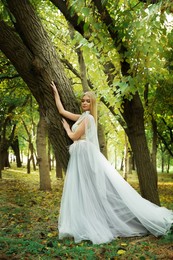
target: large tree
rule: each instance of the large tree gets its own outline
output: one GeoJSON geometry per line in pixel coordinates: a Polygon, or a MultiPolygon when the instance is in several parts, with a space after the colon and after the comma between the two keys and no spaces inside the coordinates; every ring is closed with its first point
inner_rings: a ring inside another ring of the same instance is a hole
{"type": "Polygon", "coordinates": [[[6,1],[11,14],[13,15],[13,24],[8,24],[2,20],[0,22],[0,30],[1,34],[0,41],[0,48],[6,56],[13,64],[20,75],[26,83],[38,103],[42,113],[44,116],[48,126],[49,137],[54,148],[58,153],[61,162],[64,168],[66,168],[68,159],[67,147],[70,143],[66,136],[61,123],[61,116],[58,114],[50,84],[52,80],[56,81],[62,100],[68,110],[75,112],[78,112],[78,106],[70,84],[70,82],[65,74],[64,69],[56,52],[48,36],[32,6],[27,0],[16,0],[12,1],[6,1]]]}

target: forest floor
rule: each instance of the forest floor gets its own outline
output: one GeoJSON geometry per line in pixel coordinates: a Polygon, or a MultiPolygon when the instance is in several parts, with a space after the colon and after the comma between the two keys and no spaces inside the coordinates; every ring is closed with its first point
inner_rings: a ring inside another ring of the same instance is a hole
{"type": "MultiPolygon", "coordinates": [[[[151,235],[144,237],[122,238],[116,239],[110,243],[98,245],[94,245],[87,241],[77,244],[74,243],[73,239],[58,240],[57,221],[59,208],[63,184],[63,180],[57,180],[54,176],[54,172],[52,172],[52,191],[48,192],[39,191],[39,179],[38,172],[26,174],[26,169],[5,169],[0,183],[0,260],[14,259],[27,260],[34,259],[42,260],[80,259],[84,260],[107,259],[113,260],[120,259],[142,260],[151,259],[161,259],[166,260],[173,259],[173,235],[171,233],[164,237],[157,238],[151,235]]],[[[162,205],[173,210],[173,174],[159,174],[159,192],[162,205]]],[[[134,172],[128,181],[138,190],[137,179],[134,172]]]]}

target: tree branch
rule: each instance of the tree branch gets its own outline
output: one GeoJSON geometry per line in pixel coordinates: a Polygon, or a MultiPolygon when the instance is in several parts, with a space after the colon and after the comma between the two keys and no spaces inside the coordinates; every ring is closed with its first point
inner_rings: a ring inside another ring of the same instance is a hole
{"type": "Polygon", "coordinates": [[[170,155],[173,157],[173,154],[172,149],[169,148],[169,144],[167,143],[165,138],[163,136],[158,130],[157,133],[160,139],[165,146],[170,155]]]}
{"type": "Polygon", "coordinates": [[[77,31],[82,35],[84,35],[84,27],[85,23],[84,21],[79,19],[79,16],[75,13],[73,11],[68,4],[70,2],[67,0],[60,1],[58,0],[51,0],[51,1],[62,13],[65,17],[67,21],[69,21],[72,26],[73,26],[76,31],[77,31]]]}
{"type": "Polygon", "coordinates": [[[105,23],[110,34],[112,39],[117,41],[118,39],[118,31],[116,30],[115,23],[112,19],[107,10],[106,6],[102,4],[102,1],[98,0],[93,0],[93,2],[97,8],[101,18],[101,20],[105,23]]]}

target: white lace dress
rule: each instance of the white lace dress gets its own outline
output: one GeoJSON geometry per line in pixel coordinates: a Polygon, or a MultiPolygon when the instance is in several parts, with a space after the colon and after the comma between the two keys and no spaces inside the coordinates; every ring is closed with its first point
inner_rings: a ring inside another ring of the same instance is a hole
{"type": "Polygon", "coordinates": [[[122,177],[113,167],[100,151],[98,144],[97,133],[94,118],[88,112],[84,112],[78,120],[73,126],[71,131],[75,131],[81,121],[85,119],[85,135],[79,140],[74,142],[70,147],[70,158],[67,170],[61,203],[58,225],[60,239],[67,237],[73,237],[76,243],[85,240],[90,240],[94,244],[99,244],[109,242],[118,237],[142,236],[150,233],[156,236],[167,234],[173,222],[173,212],[163,207],[158,206],[141,197],[122,177]]]}

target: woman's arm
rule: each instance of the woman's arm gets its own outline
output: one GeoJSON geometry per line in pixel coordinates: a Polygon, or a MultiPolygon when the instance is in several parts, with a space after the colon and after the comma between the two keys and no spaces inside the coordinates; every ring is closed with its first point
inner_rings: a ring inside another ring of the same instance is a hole
{"type": "Polygon", "coordinates": [[[77,120],[80,116],[80,114],[75,114],[68,111],[64,109],[64,108],[60,99],[60,97],[55,84],[52,80],[51,85],[51,86],[53,90],[55,99],[56,105],[60,114],[69,119],[74,121],[78,121],[77,120]]]}
{"type": "Polygon", "coordinates": [[[64,129],[65,129],[67,134],[71,140],[75,141],[79,139],[83,134],[84,136],[85,130],[85,124],[86,124],[85,120],[82,121],[78,127],[75,132],[72,132],[69,125],[65,119],[62,120],[62,121],[64,129]]]}

